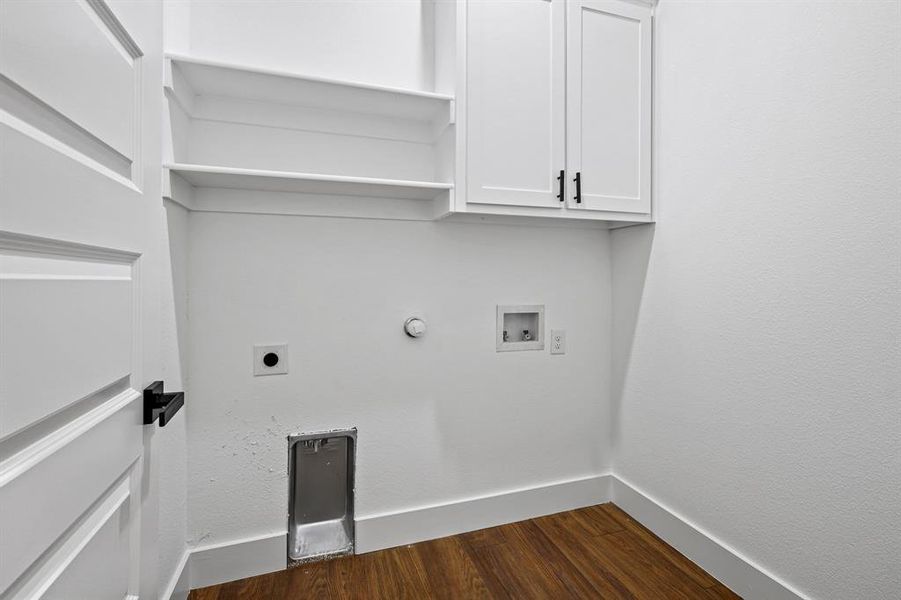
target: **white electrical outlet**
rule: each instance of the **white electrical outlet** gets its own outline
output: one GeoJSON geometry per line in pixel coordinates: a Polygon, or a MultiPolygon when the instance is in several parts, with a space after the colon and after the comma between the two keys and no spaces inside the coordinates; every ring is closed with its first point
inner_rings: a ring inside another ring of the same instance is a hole
{"type": "Polygon", "coordinates": [[[566,334],[565,330],[551,330],[550,335],[550,354],[565,354],[566,348],[566,334]]]}
{"type": "Polygon", "coordinates": [[[254,351],[254,376],[284,374],[288,374],[288,348],[287,344],[281,344],[279,345],[255,345],[253,349],[254,351]]]}

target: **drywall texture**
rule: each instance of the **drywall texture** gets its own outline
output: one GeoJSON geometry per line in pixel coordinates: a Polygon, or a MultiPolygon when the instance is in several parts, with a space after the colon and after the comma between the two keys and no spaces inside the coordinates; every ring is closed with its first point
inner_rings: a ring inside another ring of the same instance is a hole
{"type": "Polygon", "coordinates": [[[596,230],[203,213],[190,216],[189,311],[191,381],[189,455],[189,525],[194,544],[208,544],[286,531],[288,434],[358,426],[357,518],[607,472],[605,424],[608,419],[610,308],[608,232],[596,230]],[[495,305],[545,303],[547,328],[567,329],[567,354],[553,357],[547,351],[495,352],[495,305]],[[253,344],[289,343],[290,374],[252,377],[253,344]],[[411,339],[402,332],[405,318],[420,313],[430,327],[424,338],[411,339]]]}
{"type": "Polygon", "coordinates": [[[811,598],[901,598],[901,419],[899,334],[901,330],[901,168],[901,5],[897,2],[664,2],[657,11],[657,172],[658,226],[613,232],[615,349],[613,405],[619,430],[613,471],[811,598]]]}
{"type": "Polygon", "coordinates": [[[283,0],[263,3],[244,0],[190,1],[187,14],[182,10],[177,10],[177,18],[170,22],[181,23],[179,31],[174,26],[166,44],[173,48],[189,48],[192,55],[331,78],[354,80],[384,85],[426,90],[433,88],[433,2],[426,0],[368,0],[364,2],[324,0],[283,0]]]}
{"type": "MultiPolygon", "coordinates": [[[[166,201],[165,208],[167,238],[161,241],[164,268],[161,279],[161,313],[162,371],[159,375],[165,383],[167,390],[184,390],[190,400],[190,392],[187,388],[187,287],[188,212],[179,205],[166,201]]],[[[187,412],[183,409],[180,414],[163,428],[158,428],[154,433],[154,442],[158,448],[159,515],[158,538],[160,589],[163,590],[173,576],[186,549],[187,515],[187,412]]]]}

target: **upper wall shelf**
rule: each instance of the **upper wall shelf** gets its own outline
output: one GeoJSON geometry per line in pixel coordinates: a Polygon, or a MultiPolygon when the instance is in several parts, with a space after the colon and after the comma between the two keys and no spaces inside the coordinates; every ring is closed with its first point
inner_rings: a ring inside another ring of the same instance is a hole
{"type": "MultiPolygon", "coordinates": [[[[330,110],[344,111],[421,121],[453,120],[452,96],[435,93],[309,76],[281,71],[246,66],[167,53],[166,58],[176,67],[195,95],[224,96],[286,105],[297,105],[330,110]]],[[[168,85],[172,87],[171,77],[168,85]]]]}

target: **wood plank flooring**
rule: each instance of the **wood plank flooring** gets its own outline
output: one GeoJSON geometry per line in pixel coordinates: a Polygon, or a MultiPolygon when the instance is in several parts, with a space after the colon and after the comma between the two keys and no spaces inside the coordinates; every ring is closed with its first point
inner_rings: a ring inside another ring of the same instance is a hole
{"type": "Polygon", "coordinates": [[[542,599],[597,598],[649,600],[732,599],[740,598],[613,504],[605,504],[408,546],[301,566],[296,568],[192,591],[189,600],[350,599],[371,600],[392,599],[542,599]]]}

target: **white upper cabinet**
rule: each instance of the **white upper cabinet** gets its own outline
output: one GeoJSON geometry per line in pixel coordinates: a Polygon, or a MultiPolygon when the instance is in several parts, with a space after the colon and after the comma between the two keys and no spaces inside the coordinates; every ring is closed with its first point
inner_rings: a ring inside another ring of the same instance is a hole
{"type": "Polygon", "coordinates": [[[558,196],[560,192],[558,178],[565,165],[565,0],[482,1],[472,0],[468,3],[466,18],[466,63],[467,75],[466,116],[468,120],[465,156],[467,170],[466,201],[470,204],[486,204],[559,209],[564,203],[558,196]]]}
{"type": "Polygon", "coordinates": [[[466,193],[456,201],[456,212],[628,222],[651,222],[652,9],[650,5],[624,0],[470,0],[462,5],[457,21],[463,24],[464,64],[458,113],[458,160],[466,167],[457,171],[457,187],[466,193]]]}
{"type": "Polygon", "coordinates": [[[568,198],[567,205],[571,209],[644,214],[650,214],[651,148],[651,73],[652,29],[650,9],[618,0],[571,0],[568,5],[567,98],[567,171],[571,180],[579,179],[568,198]]]}

